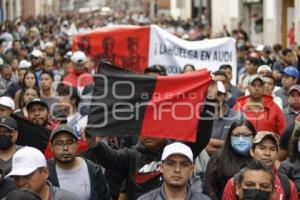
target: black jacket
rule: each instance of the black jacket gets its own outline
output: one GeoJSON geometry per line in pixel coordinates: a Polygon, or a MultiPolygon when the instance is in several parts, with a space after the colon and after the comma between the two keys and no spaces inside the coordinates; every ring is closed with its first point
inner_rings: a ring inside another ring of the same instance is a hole
{"type": "MultiPolygon", "coordinates": [[[[138,200],[168,200],[168,199],[163,189],[163,186],[161,186],[161,187],[154,190],[138,198],[138,200]]],[[[210,198],[208,196],[196,191],[192,191],[190,187],[188,187],[187,194],[185,200],[210,200],[210,198]]]]}
{"type": "MultiPolygon", "coordinates": [[[[164,148],[167,143],[161,146],[159,150],[155,152],[150,152],[146,149],[140,144],[131,148],[127,148],[120,150],[115,150],[108,146],[104,143],[100,142],[96,147],[91,149],[95,155],[98,155],[98,159],[101,164],[104,168],[115,170],[121,173],[126,179],[126,191],[128,200],[136,200],[140,196],[156,188],[160,187],[162,183],[159,170],[159,165],[161,160],[161,156],[164,148]]],[[[187,143],[193,151],[194,159],[205,148],[208,143],[210,139],[213,122],[213,118],[211,113],[214,113],[215,106],[206,104],[203,109],[201,113],[201,118],[208,117],[204,120],[200,120],[198,127],[197,134],[197,138],[195,143],[187,143]]]]}
{"type": "Polygon", "coordinates": [[[297,189],[298,194],[298,198],[300,198],[300,160],[298,159],[292,162],[290,159],[286,159],[288,160],[283,161],[280,166],[278,172],[284,174],[291,180],[294,182],[297,189]]]}
{"type": "MultiPolygon", "coordinates": [[[[101,167],[88,160],[83,158],[87,165],[91,183],[91,200],[110,200],[109,190],[101,168],[101,167]]],[[[57,175],[56,168],[55,160],[48,160],[47,163],[49,170],[49,175],[48,180],[55,186],[60,188],[59,183],[57,175]]]]}

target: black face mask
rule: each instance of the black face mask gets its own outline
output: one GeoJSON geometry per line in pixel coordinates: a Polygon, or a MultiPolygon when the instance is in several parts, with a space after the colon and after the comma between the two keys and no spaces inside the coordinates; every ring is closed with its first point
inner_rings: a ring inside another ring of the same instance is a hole
{"type": "Polygon", "coordinates": [[[270,198],[270,192],[265,191],[261,190],[253,189],[244,189],[243,192],[243,200],[269,200],[270,198]]]}
{"type": "Polygon", "coordinates": [[[1,135],[0,138],[0,150],[6,150],[12,146],[13,144],[12,140],[12,136],[1,135]]]}

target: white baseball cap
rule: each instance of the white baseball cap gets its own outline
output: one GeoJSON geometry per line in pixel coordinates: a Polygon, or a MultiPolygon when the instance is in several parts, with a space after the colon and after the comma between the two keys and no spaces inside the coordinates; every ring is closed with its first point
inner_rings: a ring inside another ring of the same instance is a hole
{"type": "Polygon", "coordinates": [[[15,104],[13,99],[7,96],[4,96],[0,97],[0,105],[10,108],[12,110],[16,109],[15,108],[15,104]]]}
{"type": "Polygon", "coordinates": [[[226,94],[226,90],[224,85],[221,81],[217,81],[217,91],[221,93],[226,94]]]}
{"type": "Polygon", "coordinates": [[[27,68],[31,67],[31,62],[28,61],[23,59],[23,60],[20,61],[19,65],[19,69],[29,69],[27,68]]]}
{"type": "Polygon", "coordinates": [[[71,58],[72,62],[76,64],[84,64],[87,60],[87,58],[84,52],[80,51],[75,51],[77,52],[74,52],[71,58]]]}
{"type": "Polygon", "coordinates": [[[45,48],[53,48],[54,46],[55,45],[51,42],[46,42],[45,44],[45,48]]]}
{"type": "Polygon", "coordinates": [[[10,176],[25,176],[30,174],[40,167],[45,167],[47,166],[45,157],[41,151],[37,149],[32,147],[27,146],[23,148],[22,148],[16,152],[12,158],[12,169],[10,173],[6,175],[5,179],[6,178],[10,176]]]}
{"type": "Polygon", "coordinates": [[[164,149],[161,160],[163,161],[167,159],[170,156],[175,154],[179,154],[185,156],[193,163],[193,154],[191,148],[186,145],[182,143],[178,142],[174,142],[174,143],[167,145],[164,149]]]}
{"type": "Polygon", "coordinates": [[[261,44],[257,45],[255,49],[257,51],[261,51],[259,52],[263,51],[263,50],[265,46],[261,44]]]}
{"type": "Polygon", "coordinates": [[[31,56],[37,57],[38,58],[42,58],[43,56],[43,54],[40,50],[36,49],[31,52],[31,56]]]}
{"type": "Polygon", "coordinates": [[[265,70],[269,72],[272,72],[272,70],[270,66],[266,65],[262,65],[258,67],[257,72],[258,73],[263,72],[261,71],[265,70]]]}

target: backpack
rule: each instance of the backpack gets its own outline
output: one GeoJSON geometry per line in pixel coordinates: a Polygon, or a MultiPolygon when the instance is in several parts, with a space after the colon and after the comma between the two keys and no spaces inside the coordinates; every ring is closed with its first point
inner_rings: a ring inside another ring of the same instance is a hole
{"type": "Polygon", "coordinates": [[[291,192],[289,179],[285,174],[279,173],[278,172],[278,176],[280,180],[280,182],[282,186],[284,192],[285,198],[285,199],[289,200],[291,195],[291,192]]]}

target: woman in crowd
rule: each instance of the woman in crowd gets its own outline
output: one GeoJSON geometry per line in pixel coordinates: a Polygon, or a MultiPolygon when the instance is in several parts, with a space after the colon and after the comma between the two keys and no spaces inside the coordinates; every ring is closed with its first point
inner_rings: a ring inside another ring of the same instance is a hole
{"type": "Polygon", "coordinates": [[[27,87],[22,90],[20,96],[22,104],[19,109],[17,109],[13,114],[21,117],[26,118],[28,117],[27,107],[28,103],[32,101],[34,99],[38,97],[40,97],[39,88],[38,89],[35,85],[34,87],[27,87]]]}
{"type": "Polygon", "coordinates": [[[252,138],[256,135],[256,131],[253,125],[249,121],[245,120],[240,120],[233,123],[230,128],[223,147],[220,151],[213,154],[210,160],[207,165],[206,178],[204,185],[204,193],[211,197],[212,199],[216,200],[222,198],[223,191],[227,181],[232,177],[245,165],[247,161],[251,160],[250,151],[252,144],[252,138]]]}
{"type": "Polygon", "coordinates": [[[282,163],[279,169],[279,173],[282,173],[286,175],[295,183],[298,193],[298,200],[300,197],[300,128],[298,128],[295,132],[290,141],[288,154],[289,152],[289,158],[282,163]]]}
{"type": "Polygon", "coordinates": [[[25,73],[22,85],[22,88],[16,92],[14,99],[16,107],[16,108],[20,108],[23,105],[22,98],[20,98],[22,91],[27,87],[31,87],[38,86],[38,81],[34,71],[33,70],[29,70],[25,73]]]}

